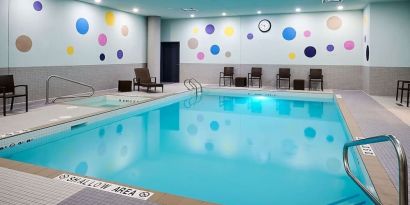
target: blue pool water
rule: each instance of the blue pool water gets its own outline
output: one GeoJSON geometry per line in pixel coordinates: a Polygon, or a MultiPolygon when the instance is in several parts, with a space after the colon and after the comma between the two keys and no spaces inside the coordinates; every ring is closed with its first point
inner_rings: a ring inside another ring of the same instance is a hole
{"type": "MultiPolygon", "coordinates": [[[[373,204],[345,173],[342,162],[342,148],[344,143],[350,140],[338,108],[333,99],[323,100],[307,99],[284,99],[260,96],[230,96],[206,94],[199,100],[187,97],[141,113],[130,113],[90,124],[68,132],[58,133],[45,138],[47,143],[43,143],[39,140],[0,153],[2,157],[46,167],[131,185],[220,204],[233,205],[312,204],[373,204]]],[[[357,176],[370,187],[365,170],[358,165],[357,154],[352,152],[352,167],[357,176]]]]}

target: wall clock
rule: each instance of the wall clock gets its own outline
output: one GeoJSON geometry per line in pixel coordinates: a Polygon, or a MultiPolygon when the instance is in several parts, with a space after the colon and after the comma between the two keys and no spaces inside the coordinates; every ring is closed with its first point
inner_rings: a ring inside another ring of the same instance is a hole
{"type": "Polygon", "coordinates": [[[269,20],[265,19],[264,19],[260,21],[258,27],[260,31],[265,33],[266,32],[270,31],[271,27],[271,22],[269,20]]]}

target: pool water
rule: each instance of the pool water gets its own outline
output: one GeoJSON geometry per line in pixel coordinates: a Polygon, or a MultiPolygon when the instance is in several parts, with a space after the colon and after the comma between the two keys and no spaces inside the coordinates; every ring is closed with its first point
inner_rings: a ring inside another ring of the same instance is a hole
{"type": "MultiPolygon", "coordinates": [[[[164,106],[141,113],[131,113],[91,124],[68,132],[59,133],[48,137],[57,140],[46,143],[35,142],[24,145],[24,149],[4,152],[0,156],[10,159],[116,182],[220,204],[233,205],[312,204],[373,204],[354,182],[345,173],[342,162],[342,148],[344,143],[351,140],[334,99],[320,100],[310,98],[282,99],[275,97],[253,96],[232,96],[206,94],[199,99],[184,98],[164,106]]],[[[371,185],[363,168],[358,165],[357,153],[352,152],[353,162],[351,166],[357,176],[367,185],[371,185]]]]}

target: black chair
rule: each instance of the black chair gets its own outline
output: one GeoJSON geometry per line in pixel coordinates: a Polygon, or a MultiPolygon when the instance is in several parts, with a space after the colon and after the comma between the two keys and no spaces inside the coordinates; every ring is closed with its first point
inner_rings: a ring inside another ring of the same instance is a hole
{"type": "Polygon", "coordinates": [[[234,67],[224,67],[224,71],[222,72],[220,72],[219,81],[219,86],[221,86],[221,80],[222,78],[224,82],[224,86],[226,85],[226,81],[224,80],[229,79],[230,83],[228,84],[231,86],[233,81],[234,71],[234,67]]]}
{"type": "Polygon", "coordinates": [[[262,85],[262,68],[260,67],[252,67],[251,72],[252,73],[248,73],[248,88],[250,84],[251,85],[253,86],[253,79],[258,80],[259,82],[259,89],[262,85]]]}
{"type": "Polygon", "coordinates": [[[15,85],[13,75],[0,75],[0,90],[1,94],[0,98],[3,98],[3,115],[6,116],[6,100],[10,98],[11,98],[11,102],[10,111],[13,110],[14,100],[14,98],[19,97],[25,97],[26,105],[26,112],[28,112],[28,86],[26,85],[15,85]],[[25,93],[23,94],[16,94],[16,88],[19,87],[24,87],[25,89],[25,93]]]}
{"type": "Polygon", "coordinates": [[[313,81],[315,83],[320,83],[321,85],[321,89],[323,92],[323,80],[322,69],[310,69],[309,82],[309,90],[311,90],[312,86],[311,87],[313,81]]]}
{"type": "Polygon", "coordinates": [[[290,72],[290,68],[279,68],[279,72],[276,77],[276,89],[281,88],[281,81],[283,80],[287,80],[289,85],[288,88],[289,90],[290,88],[290,79],[291,75],[290,72]]]}

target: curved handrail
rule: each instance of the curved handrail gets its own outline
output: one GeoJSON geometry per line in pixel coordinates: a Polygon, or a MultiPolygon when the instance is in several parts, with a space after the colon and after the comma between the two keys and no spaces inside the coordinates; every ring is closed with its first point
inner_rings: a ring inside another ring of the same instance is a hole
{"type": "Polygon", "coordinates": [[[66,78],[56,75],[52,75],[50,76],[49,76],[46,82],[46,104],[48,104],[50,103],[49,98],[49,83],[52,78],[55,78],[67,81],[73,83],[81,85],[86,87],[91,88],[92,91],[91,94],[87,95],[72,95],[56,97],[52,102],[53,103],[58,99],[74,98],[81,97],[90,97],[94,95],[95,94],[95,90],[92,86],[81,82],[66,78]]]}
{"type": "Polygon", "coordinates": [[[381,201],[368,190],[353,174],[350,168],[348,158],[348,148],[350,147],[369,144],[390,141],[393,145],[395,149],[398,158],[399,174],[399,205],[408,205],[408,182],[407,161],[406,156],[403,148],[400,143],[395,136],[391,135],[382,135],[380,136],[357,140],[350,142],[346,143],[343,148],[343,159],[344,167],[349,177],[353,179],[356,184],[368,195],[375,204],[380,205],[382,204],[381,201]]]}
{"type": "Polygon", "coordinates": [[[202,93],[203,88],[201,83],[197,80],[194,78],[190,79],[196,82],[194,83],[197,83],[200,87],[200,92],[202,93]]]}
{"type": "Polygon", "coordinates": [[[197,96],[198,94],[198,86],[196,85],[199,85],[200,91],[201,94],[203,90],[202,84],[194,78],[192,78],[184,80],[184,86],[189,90],[193,90],[194,88],[197,96]],[[187,86],[189,85],[190,87],[187,86]]]}

